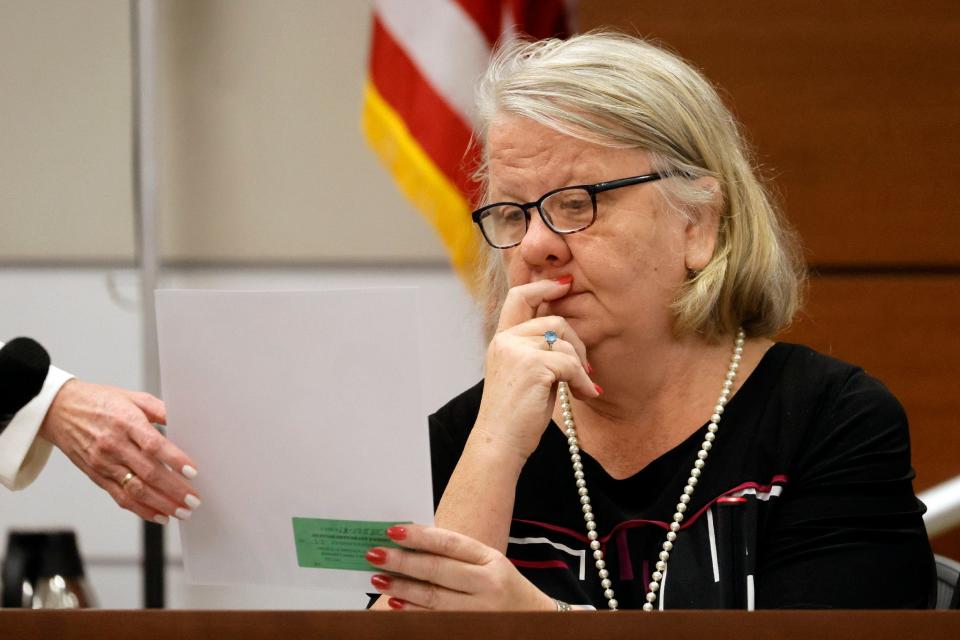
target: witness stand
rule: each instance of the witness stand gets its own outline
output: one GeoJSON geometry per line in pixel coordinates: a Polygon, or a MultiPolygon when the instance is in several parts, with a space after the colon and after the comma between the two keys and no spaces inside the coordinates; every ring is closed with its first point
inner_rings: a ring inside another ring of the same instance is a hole
{"type": "Polygon", "coordinates": [[[650,638],[732,640],[765,639],[800,640],[838,638],[885,640],[960,638],[960,612],[950,611],[677,611],[648,613],[636,611],[549,613],[472,613],[237,611],[138,610],[128,611],[6,611],[0,611],[0,638],[32,638],[110,640],[145,640],[179,638],[228,638],[232,640],[307,638],[366,640],[396,638],[528,640],[650,638]]]}

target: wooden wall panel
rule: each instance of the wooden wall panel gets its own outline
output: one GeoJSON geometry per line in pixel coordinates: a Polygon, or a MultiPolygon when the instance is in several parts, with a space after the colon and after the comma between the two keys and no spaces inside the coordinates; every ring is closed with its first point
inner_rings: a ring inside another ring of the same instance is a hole
{"type": "MultiPolygon", "coordinates": [[[[657,40],[705,71],[744,125],[763,169],[784,201],[787,216],[800,232],[809,262],[820,276],[812,278],[807,307],[783,339],[803,343],[861,366],[886,383],[904,405],[910,418],[918,491],[960,474],[960,341],[955,332],[960,320],[960,207],[952,186],[960,181],[960,83],[955,81],[960,53],[960,4],[952,0],[861,2],[770,2],[747,0],[735,3],[657,3],[646,0],[581,0],[580,29],[608,26],[657,40]]],[[[936,551],[960,559],[960,528],[934,541],[936,551]]]]}
{"type": "MultiPolygon", "coordinates": [[[[864,367],[867,372],[883,381],[904,406],[910,419],[913,461],[917,473],[915,488],[919,491],[960,474],[960,338],[956,335],[960,321],[960,276],[847,276],[811,279],[807,304],[794,326],[782,336],[783,340],[806,344],[820,351],[864,367]]],[[[960,559],[960,533],[960,528],[934,541],[937,551],[960,559]]]]}
{"type": "Polygon", "coordinates": [[[960,82],[956,82],[960,45],[960,4],[952,0],[863,2],[772,2],[749,0],[733,3],[685,2],[664,3],[644,0],[583,0],[580,6],[580,29],[609,26],[657,39],[702,69],[719,87],[745,127],[758,152],[759,158],[785,200],[788,216],[803,235],[809,261],[818,264],[916,265],[921,264],[960,265],[960,208],[954,187],[960,180],[960,82]]]}

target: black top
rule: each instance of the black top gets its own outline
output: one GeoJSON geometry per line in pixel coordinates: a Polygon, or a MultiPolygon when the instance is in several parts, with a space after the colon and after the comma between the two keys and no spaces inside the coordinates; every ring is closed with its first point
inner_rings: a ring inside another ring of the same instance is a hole
{"type": "MultiPolygon", "coordinates": [[[[899,401],[878,381],[858,368],[798,345],[776,343],[726,406],[715,442],[672,551],[657,606],[667,608],[922,608],[933,605],[935,569],[921,515],[925,509],[913,493],[907,420],[899,401]]],[[[564,433],[552,421],[519,476],[507,555],[525,576],[553,598],[607,608],[588,541],[564,433]]],[[[615,480],[584,450],[580,453],[613,589],[622,609],[640,608],[672,515],[707,430],[707,425],[627,479],[615,480]]],[[[477,416],[483,387],[480,382],[429,417],[435,498],[438,503],[477,416]]]]}

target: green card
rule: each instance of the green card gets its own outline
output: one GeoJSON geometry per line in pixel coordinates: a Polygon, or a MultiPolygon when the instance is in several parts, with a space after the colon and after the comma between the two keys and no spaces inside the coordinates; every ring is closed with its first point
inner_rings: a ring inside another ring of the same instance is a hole
{"type": "Polygon", "coordinates": [[[298,563],[299,567],[367,571],[378,570],[366,560],[365,554],[371,547],[400,547],[384,533],[388,527],[398,524],[409,524],[409,522],[391,522],[343,520],[295,517],[292,520],[298,563]]]}

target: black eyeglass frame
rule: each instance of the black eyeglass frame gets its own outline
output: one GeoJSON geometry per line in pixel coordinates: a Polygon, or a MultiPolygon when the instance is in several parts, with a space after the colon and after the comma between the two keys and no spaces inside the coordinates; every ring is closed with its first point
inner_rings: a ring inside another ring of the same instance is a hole
{"type": "Polygon", "coordinates": [[[505,249],[514,247],[520,244],[528,231],[531,218],[530,209],[536,208],[545,225],[555,233],[563,235],[568,235],[582,231],[590,227],[596,221],[597,213],[597,203],[596,194],[624,187],[646,183],[670,177],[670,174],[653,173],[590,184],[571,185],[552,190],[540,197],[537,201],[525,203],[509,202],[499,202],[486,205],[472,212],[471,216],[474,223],[478,225],[484,238],[489,245],[498,249],[505,249]],[[592,205],[592,217],[586,225],[574,230],[558,230],[541,207],[544,201],[557,193],[574,189],[581,189],[587,191],[590,196],[592,205]],[[524,233],[516,243],[500,246],[493,243],[484,230],[482,222],[487,211],[500,206],[514,206],[522,210],[525,216],[525,226],[524,233]]]}

